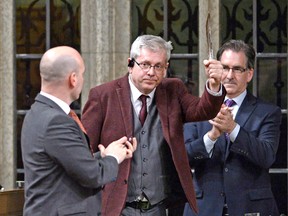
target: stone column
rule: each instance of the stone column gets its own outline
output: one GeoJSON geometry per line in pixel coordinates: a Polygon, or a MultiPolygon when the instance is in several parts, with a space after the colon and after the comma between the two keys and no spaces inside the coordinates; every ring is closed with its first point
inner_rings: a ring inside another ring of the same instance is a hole
{"type": "Polygon", "coordinates": [[[15,39],[14,22],[15,18],[14,1],[8,0],[2,0],[0,3],[0,90],[0,147],[0,184],[6,189],[10,189],[14,188],[16,179],[16,136],[15,127],[16,123],[15,112],[15,100],[16,96],[15,89],[15,51],[14,47],[15,39]]]}
{"type": "Polygon", "coordinates": [[[84,59],[86,67],[85,78],[85,84],[82,93],[82,97],[81,102],[83,108],[87,100],[89,89],[94,86],[114,79],[123,75],[127,72],[127,60],[129,56],[130,46],[130,12],[131,4],[130,0],[86,0],[81,2],[81,53],[84,59]]]}
{"type": "Polygon", "coordinates": [[[204,66],[203,65],[203,61],[204,59],[208,59],[208,50],[206,32],[206,22],[208,13],[210,13],[211,38],[212,40],[214,54],[214,58],[216,58],[216,53],[219,48],[220,38],[219,30],[220,14],[219,16],[220,10],[220,1],[218,0],[207,0],[203,1],[199,1],[199,39],[200,37],[199,44],[199,95],[203,95],[202,94],[207,78],[205,72],[204,66]]]}

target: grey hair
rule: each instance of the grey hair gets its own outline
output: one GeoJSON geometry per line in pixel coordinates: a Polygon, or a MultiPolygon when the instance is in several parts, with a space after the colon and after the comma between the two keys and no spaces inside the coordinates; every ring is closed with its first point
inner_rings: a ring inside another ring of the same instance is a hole
{"type": "Polygon", "coordinates": [[[166,61],[168,62],[170,58],[171,54],[171,50],[173,49],[172,42],[170,41],[166,41],[162,38],[160,36],[148,35],[141,35],[143,36],[138,36],[136,39],[132,44],[130,52],[130,58],[137,58],[140,54],[141,49],[143,48],[148,49],[154,52],[162,51],[162,50],[166,52],[166,61]]]}

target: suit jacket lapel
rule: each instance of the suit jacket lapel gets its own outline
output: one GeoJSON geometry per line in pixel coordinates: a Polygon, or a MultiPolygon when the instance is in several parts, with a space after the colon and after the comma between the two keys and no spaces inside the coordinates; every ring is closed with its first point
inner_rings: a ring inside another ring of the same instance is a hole
{"type": "Polygon", "coordinates": [[[131,103],[131,94],[127,76],[124,76],[123,78],[119,80],[118,84],[118,88],[116,88],[117,96],[118,94],[118,99],[120,106],[120,111],[119,116],[121,113],[122,117],[124,126],[126,134],[127,134],[128,138],[134,136],[133,131],[134,131],[133,128],[133,107],[131,103]],[[127,104],[130,104],[130,106],[127,106],[127,104]]]}
{"type": "MultiPolygon", "coordinates": [[[[256,99],[252,94],[248,93],[247,94],[238,111],[236,115],[235,120],[241,127],[243,127],[247,121],[254,111],[255,107],[256,109],[255,103],[256,105],[256,99]]],[[[229,155],[230,151],[229,149],[230,149],[231,142],[228,142],[225,156],[225,161],[229,155]]]]}
{"type": "Polygon", "coordinates": [[[157,109],[159,114],[163,129],[164,137],[168,143],[168,144],[170,143],[168,130],[169,122],[168,109],[168,104],[166,90],[160,82],[159,86],[157,86],[155,94],[156,104],[157,109]]]}
{"type": "Polygon", "coordinates": [[[236,122],[242,127],[243,127],[249,118],[252,114],[255,108],[256,108],[255,104],[256,102],[256,98],[252,95],[249,93],[247,93],[247,94],[237,113],[235,119],[236,122]]]}

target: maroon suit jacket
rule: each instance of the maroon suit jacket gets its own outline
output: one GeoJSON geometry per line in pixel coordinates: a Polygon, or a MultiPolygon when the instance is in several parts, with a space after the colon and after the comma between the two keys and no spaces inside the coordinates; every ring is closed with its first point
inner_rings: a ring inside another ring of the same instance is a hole
{"type": "MultiPolygon", "coordinates": [[[[183,123],[194,121],[202,121],[214,118],[217,114],[223,102],[226,92],[223,86],[223,95],[220,97],[212,96],[205,90],[201,99],[190,94],[181,80],[173,78],[164,78],[162,82],[157,86],[155,94],[156,104],[162,125],[164,137],[170,148],[174,163],[176,169],[183,189],[185,193],[187,200],[194,211],[197,211],[196,201],[191,172],[184,144],[183,129],[183,123]]],[[[133,108],[130,100],[131,96],[127,74],[123,77],[93,88],[90,91],[88,100],[84,107],[83,112],[82,121],[95,152],[99,143],[106,146],[113,141],[124,136],[130,137],[133,136],[133,108]]],[[[106,185],[102,193],[102,215],[116,216],[120,214],[125,205],[128,185],[128,178],[130,171],[131,160],[125,160],[120,165],[117,179],[113,182],[106,185]]]]}

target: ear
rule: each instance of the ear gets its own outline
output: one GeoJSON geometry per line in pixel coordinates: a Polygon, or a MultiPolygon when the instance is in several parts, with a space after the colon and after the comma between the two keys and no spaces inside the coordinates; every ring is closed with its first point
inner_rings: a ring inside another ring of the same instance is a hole
{"type": "Polygon", "coordinates": [[[247,79],[247,83],[248,83],[252,80],[254,73],[254,69],[249,69],[247,79]]]}
{"type": "Polygon", "coordinates": [[[77,73],[73,72],[69,75],[69,80],[68,78],[69,82],[69,86],[73,87],[74,88],[76,86],[77,82],[76,74],[77,73]]]}
{"type": "Polygon", "coordinates": [[[169,67],[169,63],[167,63],[166,66],[164,73],[164,76],[162,77],[166,77],[168,68],[169,67]]]}

